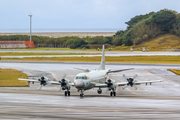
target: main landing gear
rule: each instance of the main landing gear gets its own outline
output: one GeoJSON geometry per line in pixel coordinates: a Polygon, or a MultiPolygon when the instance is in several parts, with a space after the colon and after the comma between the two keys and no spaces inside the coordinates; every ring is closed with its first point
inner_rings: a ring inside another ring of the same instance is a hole
{"type": "Polygon", "coordinates": [[[111,90],[110,95],[111,96],[116,96],[116,91],[115,93],[116,88],[115,88],[111,90]]]}
{"type": "Polygon", "coordinates": [[[70,96],[70,91],[65,91],[64,95],[66,96],[70,96]]]}
{"type": "Polygon", "coordinates": [[[114,92],[110,92],[110,96],[116,96],[116,92],[112,91],[114,92]]]}

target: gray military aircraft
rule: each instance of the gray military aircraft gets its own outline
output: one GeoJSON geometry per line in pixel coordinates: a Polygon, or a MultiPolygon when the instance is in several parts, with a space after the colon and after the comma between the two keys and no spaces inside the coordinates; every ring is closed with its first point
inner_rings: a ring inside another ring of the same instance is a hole
{"type": "MultiPolygon", "coordinates": [[[[41,89],[42,85],[52,84],[61,85],[61,89],[64,90],[65,90],[64,95],[66,96],[70,96],[70,90],[71,86],[74,86],[80,93],[80,97],[83,97],[84,95],[84,91],[94,88],[94,87],[99,88],[97,91],[98,95],[102,93],[102,89],[100,88],[107,88],[108,91],[110,91],[110,96],[116,96],[116,87],[121,86],[125,89],[128,86],[135,87],[133,88],[137,89],[136,85],[151,83],[158,82],[162,82],[162,80],[144,81],[138,81],[134,79],[138,76],[134,76],[133,78],[127,78],[124,74],[123,77],[128,81],[126,82],[116,82],[115,80],[108,78],[108,74],[111,73],[120,72],[128,70],[132,70],[134,68],[127,69],[115,70],[105,69],[105,57],[104,46],[103,44],[102,52],[102,56],[100,65],[98,69],[94,70],[84,69],[79,69],[82,70],[85,72],[77,74],[75,78],[74,77],[74,82],[71,81],[65,78],[65,75],[62,80],[58,81],[49,81],[48,77],[42,76],[41,79],[36,80],[28,79],[20,79],[19,77],[19,80],[23,80],[31,82],[40,82],[40,87],[41,89]]],[[[76,68],[78,69],[80,68],[76,68]]]]}

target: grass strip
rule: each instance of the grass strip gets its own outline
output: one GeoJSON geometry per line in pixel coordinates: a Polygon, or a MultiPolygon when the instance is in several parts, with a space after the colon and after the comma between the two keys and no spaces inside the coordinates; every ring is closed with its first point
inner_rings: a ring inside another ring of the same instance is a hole
{"type": "MultiPolygon", "coordinates": [[[[166,64],[180,64],[180,56],[118,56],[120,57],[116,56],[112,57],[113,56],[108,56],[104,59],[106,59],[106,62],[117,63],[149,63],[166,64]]],[[[25,61],[48,61],[65,62],[99,62],[101,61],[101,57],[85,57],[81,56],[83,57],[33,57],[17,58],[2,58],[2,60],[8,60],[25,61]]]]}
{"type": "MultiPolygon", "coordinates": [[[[52,48],[44,47],[41,47],[37,48],[19,48],[13,49],[13,50],[20,51],[42,51],[40,50],[45,51],[98,51],[95,49],[77,49],[63,48],[52,48]]],[[[1,50],[12,50],[7,48],[1,48],[1,50]]],[[[102,50],[100,47],[99,51],[102,50]]],[[[108,50],[107,48],[106,50],[108,50]]]]}
{"type": "Polygon", "coordinates": [[[27,52],[20,53],[16,52],[8,52],[4,53],[0,53],[0,56],[27,56],[40,55],[96,55],[101,53],[37,53],[29,52],[31,53],[27,52]]]}
{"type": "Polygon", "coordinates": [[[176,75],[180,75],[180,70],[172,69],[167,69],[167,70],[172,72],[176,74],[176,75]]]}
{"type": "Polygon", "coordinates": [[[26,74],[21,72],[17,70],[11,69],[0,69],[0,87],[25,87],[29,86],[28,82],[26,81],[19,81],[18,78],[22,78],[26,79],[28,78],[26,74]]]}

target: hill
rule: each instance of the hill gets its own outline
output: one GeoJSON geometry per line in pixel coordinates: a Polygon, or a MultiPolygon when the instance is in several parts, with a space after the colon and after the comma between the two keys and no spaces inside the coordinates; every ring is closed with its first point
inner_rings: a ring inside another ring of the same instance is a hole
{"type": "MultiPolygon", "coordinates": [[[[163,36],[166,37],[158,40],[161,40],[156,42],[160,44],[164,42],[165,45],[168,39],[176,39],[174,35],[173,38],[171,38],[169,35],[168,38],[166,34],[176,35],[176,36],[180,37],[180,13],[178,13],[178,12],[166,9],[164,9],[157,12],[151,12],[147,14],[143,15],[139,15],[132,18],[127,22],[126,21],[127,26],[127,29],[123,31],[123,30],[116,32],[112,41],[113,44],[117,46],[122,45],[126,46],[130,46],[135,45],[133,46],[140,45],[141,47],[141,44],[147,41],[149,41],[161,37],[159,36],[163,36]]],[[[153,42],[153,40],[151,44],[155,43],[153,42]]],[[[171,46],[167,47],[169,48],[170,47],[171,49],[171,46]]],[[[151,49],[153,45],[154,46],[153,44],[151,47],[151,49]]]]}
{"type": "Polygon", "coordinates": [[[138,51],[142,51],[142,47],[146,47],[145,48],[150,50],[148,51],[160,51],[168,49],[180,49],[180,37],[179,37],[175,35],[167,34],[163,34],[165,35],[158,36],[158,37],[153,39],[149,41],[145,41],[137,45],[127,46],[119,46],[115,47],[115,50],[125,51],[129,51],[132,47],[134,49],[132,50],[138,51]]]}

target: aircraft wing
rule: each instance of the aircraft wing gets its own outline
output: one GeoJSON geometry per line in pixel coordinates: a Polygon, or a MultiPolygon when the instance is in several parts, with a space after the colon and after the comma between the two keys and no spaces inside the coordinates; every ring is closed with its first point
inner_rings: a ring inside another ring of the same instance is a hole
{"type": "MultiPolygon", "coordinates": [[[[135,85],[145,84],[149,83],[162,82],[162,80],[154,80],[150,81],[139,81],[135,82],[135,85]]],[[[90,82],[96,86],[93,87],[102,87],[100,88],[104,87],[107,87],[107,84],[102,84],[100,83],[90,82]]],[[[119,86],[123,86],[127,84],[129,82],[117,82],[116,85],[119,86]]]]}
{"type": "MultiPolygon", "coordinates": [[[[162,82],[162,80],[153,80],[149,81],[137,81],[136,80],[135,85],[145,84],[149,83],[162,82]]],[[[123,86],[127,84],[129,82],[119,82],[115,84],[117,84],[117,86],[123,86]]]]}
{"type": "Polygon", "coordinates": [[[129,82],[119,82],[115,84],[117,84],[117,86],[123,86],[127,84],[129,82]]]}
{"type": "Polygon", "coordinates": [[[148,83],[161,82],[163,81],[161,80],[153,80],[151,81],[139,81],[135,82],[135,84],[139,84],[148,83]]]}
{"type": "Polygon", "coordinates": [[[94,85],[96,86],[94,87],[102,87],[100,88],[104,87],[107,87],[107,84],[102,84],[98,83],[94,85]]]}
{"type": "Polygon", "coordinates": [[[74,67],[74,69],[81,70],[85,72],[90,72],[90,70],[89,69],[85,69],[77,68],[74,67]]]}
{"type": "Polygon", "coordinates": [[[58,82],[60,81],[48,81],[52,84],[56,85],[60,85],[62,84],[58,82]]]}
{"type": "MultiPolygon", "coordinates": [[[[60,85],[62,84],[58,81],[48,81],[52,84],[56,85],[60,85]]],[[[74,83],[69,83],[70,86],[74,86],[74,83]]]]}
{"type": "Polygon", "coordinates": [[[129,68],[131,69],[126,69],[116,70],[112,71],[110,70],[106,73],[111,73],[120,72],[128,70],[131,70],[135,68],[129,68]]]}
{"type": "Polygon", "coordinates": [[[26,79],[18,78],[18,80],[26,81],[35,82],[40,82],[38,80],[30,79],[26,79]]]}

